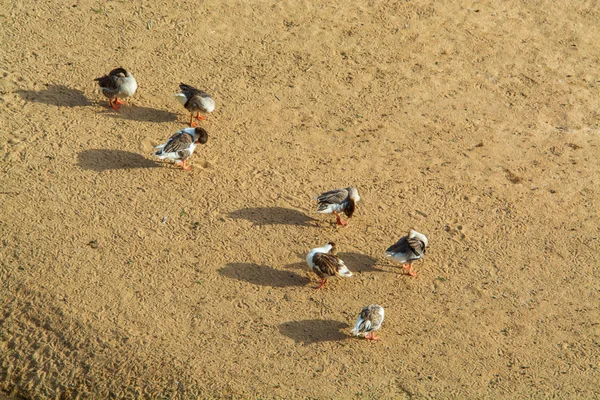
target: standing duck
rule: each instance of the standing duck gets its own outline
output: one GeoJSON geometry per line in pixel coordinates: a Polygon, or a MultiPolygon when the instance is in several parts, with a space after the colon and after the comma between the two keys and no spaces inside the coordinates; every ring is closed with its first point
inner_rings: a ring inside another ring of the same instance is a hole
{"type": "Polygon", "coordinates": [[[120,105],[125,103],[118,98],[123,99],[132,96],[135,92],[137,88],[137,83],[132,74],[123,68],[116,68],[109,72],[109,74],[93,80],[98,82],[98,84],[104,96],[108,98],[110,105],[113,110],[118,110],[120,105]]]}
{"type": "Polygon", "coordinates": [[[411,229],[408,234],[408,235],[401,238],[393,245],[386,250],[386,256],[398,262],[402,263],[403,268],[405,268],[410,276],[416,277],[416,274],[412,270],[412,262],[422,258],[428,246],[428,240],[426,236],[416,231],[411,229]]]}
{"type": "Polygon", "coordinates": [[[215,107],[215,102],[209,94],[203,91],[183,83],[179,84],[181,92],[174,95],[177,98],[191,114],[190,122],[190,126],[194,127],[198,125],[193,121],[195,112],[197,120],[206,120],[206,117],[199,113],[211,113],[215,107]]]}
{"type": "Polygon", "coordinates": [[[352,187],[348,187],[343,189],[336,189],[323,193],[315,198],[318,202],[317,213],[332,213],[336,216],[337,224],[340,225],[345,226],[349,224],[341,219],[340,212],[344,212],[348,218],[352,217],[355,210],[356,203],[361,199],[356,188],[352,187]]]}
{"type": "Polygon", "coordinates": [[[345,264],[336,254],[336,246],[334,242],[330,242],[322,247],[311,249],[306,258],[307,263],[313,272],[315,272],[320,278],[319,286],[315,287],[315,289],[322,289],[327,282],[328,277],[340,276],[347,277],[351,277],[352,273],[348,269],[345,264]]]}
{"type": "Polygon", "coordinates": [[[186,161],[193,153],[197,144],[205,144],[209,138],[206,130],[197,126],[196,128],[186,128],[177,132],[170,137],[166,143],[155,147],[158,150],[153,154],[160,159],[167,159],[181,165],[184,170],[191,170],[191,166],[185,164],[186,161]]]}
{"type": "Polygon", "coordinates": [[[378,305],[370,305],[363,308],[357,319],[354,327],[351,332],[355,336],[363,336],[369,340],[380,340],[380,338],[376,337],[374,332],[380,329],[384,319],[384,308],[378,305]]]}

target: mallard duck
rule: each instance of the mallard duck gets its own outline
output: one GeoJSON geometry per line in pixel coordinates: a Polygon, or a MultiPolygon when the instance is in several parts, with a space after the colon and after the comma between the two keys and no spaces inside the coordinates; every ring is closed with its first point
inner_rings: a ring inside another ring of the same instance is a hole
{"type": "Polygon", "coordinates": [[[168,159],[180,165],[185,170],[190,170],[191,166],[185,164],[186,161],[193,153],[197,144],[205,144],[209,138],[206,130],[197,126],[196,128],[186,128],[177,132],[170,137],[166,143],[155,147],[158,150],[153,154],[160,159],[168,159]]]}
{"type": "Polygon", "coordinates": [[[174,95],[191,114],[190,122],[190,126],[193,127],[197,126],[197,123],[193,121],[195,112],[197,120],[206,120],[205,116],[200,115],[200,113],[211,113],[215,107],[215,102],[209,94],[203,91],[183,83],[179,85],[181,92],[174,95]]]}
{"type": "Polygon", "coordinates": [[[135,92],[137,88],[137,83],[133,75],[123,68],[116,68],[109,72],[109,74],[95,79],[98,83],[103,95],[109,99],[110,106],[115,110],[119,109],[118,105],[124,104],[124,102],[119,100],[119,98],[123,99],[132,96],[135,92]]]}
{"type": "Polygon", "coordinates": [[[409,275],[415,277],[416,275],[412,270],[412,262],[422,258],[428,246],[428,240],[425,235],[411,229],[408,234],[408,235],[401,238],[393,245],[386,250],[386,256],[394,260],[403,264],[402,266],[406,269],[409,275]]]}
{"type": "Polygon", "coordinates": [[[327,282],[328,277],[340,276],[347,277],[351,277],[353,274],[348,269],[345,264],[336,254],[336,246],[334,242],[330,242],[322,247],[311,249],[306,258],[307,263],[313,272],[315,272],[320,278],[319,286],[315,287],[315,289],[320,289],[324,287],[327,282]]]}
{"type": "Polygon", "coordinates": [[[352,217],[355,210],[356,204],[360,199],[357,188],[352,187],[348,187],[343,189],[336,189],[323,193],[315,198],[318,202],[317,213],[332,213],[336,216],[337,224],[345,227],[348,223],[342,220],[339,212],[344,212],[348,218],[352,217]]]}
{"type": "Polygon", "coordinates": [[[374,332],[380,329],[384,319],[384,308],[378,305],[370,305],[363,308],[357,319],[354,327],[351,332],[355,336],[363,336],[369,340],[380,340],[380,338],[376,337],[374,332]]]}

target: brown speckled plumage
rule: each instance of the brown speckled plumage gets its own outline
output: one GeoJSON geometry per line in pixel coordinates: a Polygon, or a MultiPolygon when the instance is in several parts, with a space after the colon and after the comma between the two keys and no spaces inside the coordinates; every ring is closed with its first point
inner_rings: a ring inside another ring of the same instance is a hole
{"type": "Polygon", "coordinates": [[[355,325],[351,332],[356,336],[364,336],[369,339],[374,340],[379,340],[374,335],[374,331],[375,331],[380,329],[384,319],[384,308],[378,305],[374,304],[364,307],[361,311],[355,323],[355,325]]]}
{"type": "Polygon", "coordinates": [[[311,249],[306,258],[307,263],[313,272],[315,272],[321,281],[321,285],[317,288],[322,288],[329,277],[340,276],[351,277],[352,273],[348,269],[344,262],[336,255],[336,248],[335,243],[329,241],[325,246],[311,249]]]}

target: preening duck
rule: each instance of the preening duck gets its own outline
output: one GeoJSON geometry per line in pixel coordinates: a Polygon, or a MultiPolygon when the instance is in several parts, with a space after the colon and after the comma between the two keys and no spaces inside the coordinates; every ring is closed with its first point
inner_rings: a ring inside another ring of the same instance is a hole
{"type": "Polygon", "coordinates": [[[376,337],[374,332],[380,329],[384,319],[384,308],[378,305],[370,305],[363,308],[356,321],[351,333],[357,336],[363,336],[369,340],[380,340],[380,338],[376,337]]]}
{"type": "Polygon", "coordinates": [[[320,279],[319,286],[315,287],[315,289],[320,289],[324,287],[329,277],[339,276],[348,277],[352,277],[352,272],[350,272],[345,264],[336,254],[336,246],[334,242],[330,242],[321,247],[311,249],[306,258],[307,263],[313,272],[315,272],[320,279]]]}
{"type": "Polygon", "coordinates": [[[93,80],[98,82],[98,84],[103,95],[109,99],[109,104],[114,110],[118,110],[120,105],[125,103],[118,98],[123,99],[132,96],[135,92],[137,88],[137,83],[132,74],[123,68],[116,68],[109,72],[109,74],[93,80]]]}
{"type": "Polygon", "coordinates": [[[186,160],[193,154],[197,144],[205,144],[209,138],[206,130],[197,126],[196,128],[186,128],[177,132],[170,137],[166,143],[155,147],[158,150],[153,153],[160,159],[167,159],[181,165],[184,170],[190,170],[191,166],[185,164],[186,160]]]}
{"type": "Polygon", "coordinates": [[[198,125],[194,120],[194,112],[198,120],[206,120],[206,117],[199,114],[201,113],[205,114],[213,111],[215,107],[215,102],[209,94],[184,83],[180,83],[180,93],[175,94],[175,96],[191,114],[190,121],[190,126],[194,127],[198,125]]]}
{"type": "Polygon", "coordinates": [[[401,238],[386,250],[386,256],[398,262],[402,263],[402,265],[407,271],[409,275],[415,277],[416,275],[412,270],[412,262],[422,258],[428,246],[428,240],[426,236],[416,231],[411,229],[408,234],[408,235],[401,238]]]}
{"type": "Polygon", "coordinates": [[[344,212],[349,219],[355,211],[356,203],[360,202],[360,197],[356,188],[352,187],[336,189],[323,193],[315,198],[318,202],[317,209],[317,213],[332,213],[336,216],[337,224],[345,227],[348,223],[341,219],[340,212],[344,212]]]}

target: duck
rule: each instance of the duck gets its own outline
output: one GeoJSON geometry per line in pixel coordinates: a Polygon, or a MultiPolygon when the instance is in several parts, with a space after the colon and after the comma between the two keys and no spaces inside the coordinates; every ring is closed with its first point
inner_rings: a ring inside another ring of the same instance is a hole
{"type": "Polygon", "coordinates": [[[340,212],[343,212],[349,219],[353,214],[355,212],[356,204],[361,200],[357,189],[353,187],[348,187],[346,188],[335,189],[321,194],[314,199],[318,201],[317,208],[317,213],[332,213],[336,216],[337,224],[342,226],[346,226],[349,224],[341,219],[340,212]]]}
{"type": "Polygon", "coordinates": [[[416,278],[416,274],[412,270],[412,262],[421,259],[425,253],[426,249],[428,246],[428,240],[426,236],[412,229],[411,229],[407,235],[402,237],[394,244],[387,249],[385,255],[390,258],[402,264],[403,268],[407,270],[408,275],[416,278]]]}
{"type": "Polygon", "coordinates": [[[109,99],[109,103],[112,109],[116,111],[119,110],[119,106],[125,103],[118,98],[123,99],[132,96],[135,92],[137,88],[137,83],[132,74],[123,68],[119,67],[110,71],[108,75],[105,75],[99,78],[93,80],[97,81],[103,95],[109,99]]]}
{"type": "Polygon", "coordinates": [[[185,164],[186,160],[192,155],[198,143],[199,144],[205,144],[208,139],[208,134],[206,130],[200,127],[193,128],[186,128],[179,131],[172,135],[165,143],[155,147],[158,150],[152,153],[160,159],[167,159],[181,165],[184,170],[191,170],[191,166],[185,164]]]}
{"type": "Polygon", "coordinates": [[[375,331],[379,330],[384,320],[384,308],[378,305],[374,304],[363,308],[359,315],[351,332],[355,336],[364,336],[366,339],[374,341],[381,339],[375,336],[375,331]]]}
{"type": "Polygon", "coordinates": [[[350,277],[353,275],[342,260],[337,255],[337,250],[335,242],[329,242],[321,247],[311,249],[306,258],[307,263],[313,272],[315,272],[320,279],[319,284],[315,289],[322,289],[325,285],[329,277],[339,276],[346,277],[350,277]]]}
{"type": "Polygon", "coordinates": [[[191,113],[190,122],[190,127],[195,127],[198,125],[194,120],[194,112],[198,120],[206,120],[206,117],[199,113],[212,113],[215,107],[215,102],[211,96],[208,93],[183,83],[179,85],[181,92],[174,95],[187,110],[191,113]]]}

